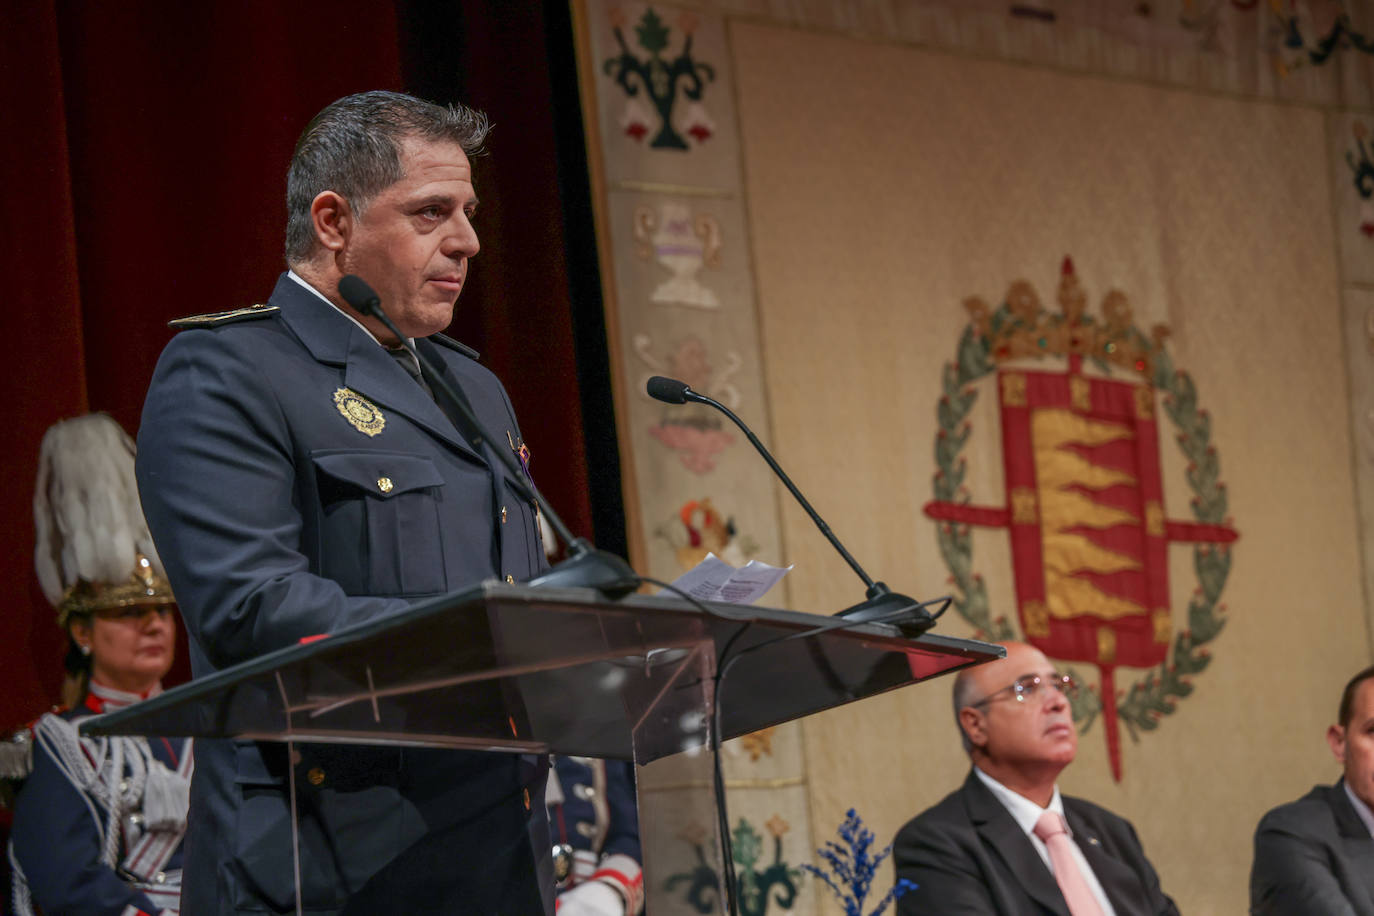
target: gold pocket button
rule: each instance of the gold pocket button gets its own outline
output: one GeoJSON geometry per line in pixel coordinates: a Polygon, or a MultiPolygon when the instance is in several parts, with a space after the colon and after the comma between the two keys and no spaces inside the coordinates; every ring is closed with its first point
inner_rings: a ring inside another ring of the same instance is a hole
{"type": "Polygon", "coordinates": [[[307,774],[307,779],[312,786],[320,786],[325,780],[325,773],[320,767],[312,767],[307,774]]]}
{"type": "Polygon", "coordinates": [[[385,494],[390,492],[394,487],[393,483],[389,477],[382,477],[378,479],[377,484],[380,491],[385,494]]]}

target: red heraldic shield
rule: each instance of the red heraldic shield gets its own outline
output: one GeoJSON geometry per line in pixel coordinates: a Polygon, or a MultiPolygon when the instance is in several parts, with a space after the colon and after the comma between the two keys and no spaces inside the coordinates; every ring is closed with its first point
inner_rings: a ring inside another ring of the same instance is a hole
{"type": "Polygon", "coordinates": [[[1102,672],[1101,696],[1110,757],[1118,768],[1119,744],[1112,673],[1115,666],[1152,667],[1165,659],[1171,635],[1166,533],[1154,397],[1151,386],[1080,375],[1078,360],[1072,357],[1068,374],[1004,370],[998,375],[1008,515],[1019,617],[1027,640],[1052,658],[1096,664],[1102,672]]]}
{"type": "MultiPolygon", "coordinates": [[[[1115,290],[1104,299],[1104,322],[1084,316],[1085,298],[1069,258],[1064,258],[1059,293],[1060,315],[1045,312],[1032,288],[1022,280],[1012,285],[1003,307],[995,311],[975,297],[965,302],[972,320],[961,344],[960,363],[947,367],[937,451],[936,499],[923,506],[926,516],[948,525],[1006,527],[1010,535],[1017,609],[1024,638],[1051,658],[1096,665],[1100,671],[1100,704],[1113,776],[1120,781],[1122,767],[1114,673],[1117,667],[1165,670],[1171,645],[1185,640],[1173,635],[1167,554],[1171,543],[1231,544],[1239,535],[1230,523],[1170,520],[1165,516],[1155,390],[1150,383],[1167,329],[1157,325],[1150,340],[1133,327],[1126,297],[1115,290]],[[1003,507],[973,504],[962,484],[963,466],[947,448],[949,436],[967,437],[966,415],[975,392],[962,386],[990,372],[996,366],[1007,501],[1003,507]],[[1082,374],[1084,354],[1089,354],[1142,380],[1133,382],[1082,374]],[[1067,358],[1067,372],[1032,371],[1020,367],[1047,357],[1067,358]]],[[[1220,515],[1218,505],[1209,505],[1206,515],[1220,515]]],[[[1188,380],[1177,371],[1170,378],[1188,380]]]]}

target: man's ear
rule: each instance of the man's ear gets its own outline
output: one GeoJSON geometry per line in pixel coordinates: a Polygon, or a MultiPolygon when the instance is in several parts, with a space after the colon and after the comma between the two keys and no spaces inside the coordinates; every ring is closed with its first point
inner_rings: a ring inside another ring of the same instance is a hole
{"type": "Polygon", "coordinates": [[[348,201],[343,196],[332,190],[321,191],[313,200],[310,210],[313,227],[319,244],[327,250],[337,253],[345,248],[354,228],[355,219],[348,201]]]}
{"type": "Polygon", "coordinates": [[[982,712],[973,707],[965,707],[959,711],[959,723],[970,743],[975,747],[981,748],[986,744],[987,738],[985,723],[985,718],[982,712]]]}
{"type": "Polygon", "coordinates": [[[1346,740],[1345,728],[1334,724],[1329,727],[1326,735],[1328,743],[1334,756],[1344,765],[1345,760],[1346,740]]]}

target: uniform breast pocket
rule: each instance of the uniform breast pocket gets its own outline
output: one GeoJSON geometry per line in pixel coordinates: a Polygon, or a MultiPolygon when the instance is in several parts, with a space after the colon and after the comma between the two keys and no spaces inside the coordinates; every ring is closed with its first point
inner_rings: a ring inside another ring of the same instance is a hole
{"type": "Polygon", "coordinates": [[[423,596],[447,591],[440,527],[440,509],[445,481],[429,456],[379,451],[324,450],[312,453],[320,499],[320,574],[339,583],[348,595],[423,596]]]}

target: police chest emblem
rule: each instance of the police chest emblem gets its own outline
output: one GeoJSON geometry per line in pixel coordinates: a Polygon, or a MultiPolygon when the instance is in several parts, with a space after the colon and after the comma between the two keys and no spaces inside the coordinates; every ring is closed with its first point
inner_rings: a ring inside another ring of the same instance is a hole
{"type": "Polygon", "coordinates": [[[385,418],[380,409],[366,398],[348,388],[338,388],[332,396],[341,415],[357,430],[371,437],[378,435],[385,427],[385,418]]]}

